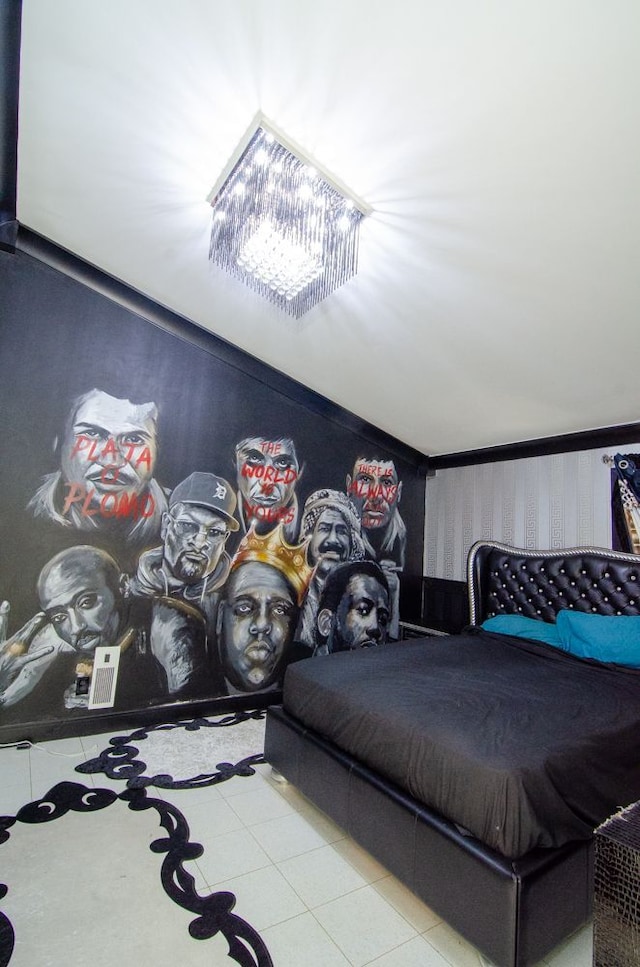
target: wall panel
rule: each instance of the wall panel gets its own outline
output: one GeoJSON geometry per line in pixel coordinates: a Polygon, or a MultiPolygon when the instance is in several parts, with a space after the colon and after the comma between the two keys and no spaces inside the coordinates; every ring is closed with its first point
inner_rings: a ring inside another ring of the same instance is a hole
{"type": "MultiPolygon", "coordinates": [[[[612,468],[602,460],[603,455],[613,455],[619,448],[614,447],[441,469],[427,479],[425,546],[425,576],[453,580],[464,580],[466,559],[470,546],[478,539],[492,539],[527,548],[549,549],[580,545],[613,546],[611,502],[612,468]]],[[[625,453],[640,450],[640,445],[625,445],[625,453]]]]}

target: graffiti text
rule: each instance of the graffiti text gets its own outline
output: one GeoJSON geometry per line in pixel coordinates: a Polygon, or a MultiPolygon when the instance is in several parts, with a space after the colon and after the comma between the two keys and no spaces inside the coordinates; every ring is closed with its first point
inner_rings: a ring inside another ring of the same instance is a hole
{"type": "Polygon", "coordinates": [[[381,499],[390,504],[395,501],[398,493],[398,484],[374,484],[368,481],[364,481],[356,479],[351,484],[349,488],[349,492],[357,497],[372,500],[381,499]]]}
{"type": "Polygon", "coordinates": [[[252,464],[246,461],[242,466],[241,475],[246,478],[254,478],[268,483],[277,484],[290,484],[296,481],[298,473],[295,468],[289,467],[281,471],[271,465],[259,464],[252,464]]]}
{"type": "Polygon", "coordinates": [[[291,507],[278,507],[274,506],[266,507],[245,502],[246,511],[248,518],[264,522],[276,524],[279,523],[287,524],[293,522],[295,517],[295,510],[291,507]]]}
{"type": "Polygon", "coordinates": [[[77,483],[68,483],[66,496],[62,513],[65,517],[73,505],[82,516],[90,517],[98,515],[105,518],[117,518],[130,517],[134,519],[153,517],[155,509],[155,501],[153,495],[148,492],[140,495],[124,492],[119,494],[113,493],[105,494],[97,502],[95,489],[87,489],[84,485],[77,483]]]}
{"type": "Polygon", "coordinates": [[[136,450],[140,449],[141,444],[128,443],[118,444],[111,436],[103,446],[95,440],[82,434],[78,434],[71,452],[71,457],[82,451],[87,460],[103,462],[108,458],[113,462],[122,459],[136,467],[144,464],[149,471],[151,469],[152,459],[151,451],[148,446],[144,446],[134,462],[133,460],[136,450]]]}

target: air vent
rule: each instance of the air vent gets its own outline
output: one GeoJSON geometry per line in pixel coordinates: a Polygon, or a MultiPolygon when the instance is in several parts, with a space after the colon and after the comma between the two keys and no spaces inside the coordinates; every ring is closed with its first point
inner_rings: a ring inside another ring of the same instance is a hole
{"type": "Polygon", "coordinates": [[[113,707],[114,704],[120,655],[120,647],[96,647],[94,654],[94,665],[88,703],[89,709],[100,709],[113,707]]]}

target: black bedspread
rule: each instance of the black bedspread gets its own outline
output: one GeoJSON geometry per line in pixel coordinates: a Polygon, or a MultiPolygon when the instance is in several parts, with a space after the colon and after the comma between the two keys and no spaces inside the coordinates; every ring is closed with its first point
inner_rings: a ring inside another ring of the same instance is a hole
{"type": "Polygon", "coordinates": [[[283,707],[304,724],[501,853],[515,858],[538,846],[558,846],[575,839],[588,838],[596,826],[620,807],[640,799],[640,672],[574,658],[547,645],[471,629],[463,635],[390,644],[364,651],[338,654],[297,663],[286,671],[283,707]]]}

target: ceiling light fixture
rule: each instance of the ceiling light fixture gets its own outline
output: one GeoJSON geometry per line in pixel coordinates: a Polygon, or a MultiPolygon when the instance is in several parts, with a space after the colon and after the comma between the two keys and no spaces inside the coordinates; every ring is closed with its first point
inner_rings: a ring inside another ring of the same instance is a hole
{"type": "Polygon", "coordinates": [[[295,317],[299,317],[353,276],[357,270],[360,220],[372,210],[324,171],[262,116],[257,116],[208,197],[213,213],[209,259],[295,317]]]}

